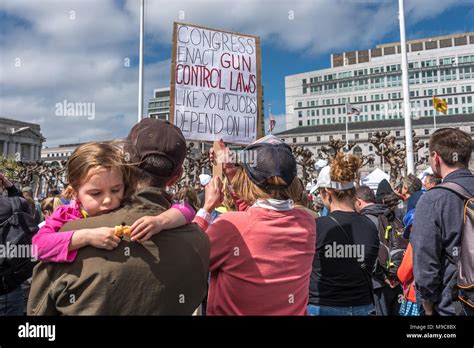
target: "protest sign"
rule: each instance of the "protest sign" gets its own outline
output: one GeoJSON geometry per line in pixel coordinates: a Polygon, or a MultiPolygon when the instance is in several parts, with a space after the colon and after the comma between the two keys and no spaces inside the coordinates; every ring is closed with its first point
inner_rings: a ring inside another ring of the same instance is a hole
{"type": "Polygon", "coordinates": [[[212,141],[222,139],[227,143],[242,144],[249,144],[261,136],[262,108],[262,97],[259,37],[212,29],[181,23],[174,23],[171,74],[170,109],[170,120],[181,129],[187,140],[212,141]]]}

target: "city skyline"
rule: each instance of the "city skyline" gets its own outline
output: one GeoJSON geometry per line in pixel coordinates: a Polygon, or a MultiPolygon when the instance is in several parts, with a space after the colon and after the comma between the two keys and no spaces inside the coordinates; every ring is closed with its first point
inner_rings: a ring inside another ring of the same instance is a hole
{"type": "MultiPolygon", "coordinates": [[[[4,1],[0,7],[2,18],[0,44],[2,59],[0,116],[40,124],[47,146],[95,140],[124,137],[136,120],[138,73],[138,2],[128,1],[79,2],[75,1],[46,1],[39,4],[22,1],[4,1]],[[93,103],[95,117],[86,114],[81,117],[58,117],[57,105],[68,103],[93,103]]],[[[172,21],[179,21],[261,36],[262,45],[262,79],[265,90],[266,122],[270,103],[277,122],[274,133],[284,129],[285,103],[285,76],[330,67],[330,54],[369,48],[379,44],[399,41],[398,24],[398,6],[396,1],[373,1],[265,2],[246,1],[244,7],[228,2],[201,1],[199,6],[193,1],[177,1],[173,3],[147,0],[146,16],[144,105],[153,97],[153,89],[169,86],[172,21]],[[229,13],[221,12],[227,5],[229,13]],[[339,30],[343,24],[347,30],[339,30]]],[[[440,1],[406,0],[407,40],[464,32],[474,31],[474,1],[440,1]]]]}

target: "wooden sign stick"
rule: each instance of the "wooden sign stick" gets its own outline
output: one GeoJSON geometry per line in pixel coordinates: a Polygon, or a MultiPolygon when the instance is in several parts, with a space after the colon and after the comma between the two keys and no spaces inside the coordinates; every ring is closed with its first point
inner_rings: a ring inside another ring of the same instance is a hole
{"type": "Polygon", "coordinates": [[[222,181],[223,179],[223,167],[224,163],[223,162],[225,159],[225,146],[223,147],[220,141],[214,141],[213,144],[214,157],[213,166],[213,177],[219,177],[222,181]]]}

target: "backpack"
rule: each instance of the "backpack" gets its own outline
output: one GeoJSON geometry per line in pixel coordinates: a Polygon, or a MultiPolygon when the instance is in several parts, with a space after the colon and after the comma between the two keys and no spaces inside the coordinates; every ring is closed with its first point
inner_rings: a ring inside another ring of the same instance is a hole
{"type": "Polygon", "coordinates": [[[446,189],[453,192],[462,197],[464,201],[463,218],[463,228],[461,232],[461,241],[459,255],[454,255],[456,260],[446,253],[447,256],[451,263],[455,264],[457,268],[451,285],[453,288],[453,294],[470,307],[474,308],[474,197],[465,189],[459,184],[452,182],[444,182],[433,187],[446,189]]]}
{"type": "Polygon", "coordinates": [[[397,279],[397,271],[402,262],[405,251],[408,245],[409,241],[403,238],[404,226],[403,222],[396,217],[394,211],[388,210],[378,216],[378,227],[380,243],[378,257],[378,262],[386,276],[397,279]]]}
{"type": "Polygon", "coordinates": [[[33,259],[31,244],[33,235],[38,231],[38,227],[35,223],[33,216],[29,214],[26,202],[18,197],[10,197],[6,198],[0,198],[0,246],[3,250],[0,253],[0,295],[8,293],[16,289],[26,280],[31,277],[33,269],[36,263],[33,259]]]}

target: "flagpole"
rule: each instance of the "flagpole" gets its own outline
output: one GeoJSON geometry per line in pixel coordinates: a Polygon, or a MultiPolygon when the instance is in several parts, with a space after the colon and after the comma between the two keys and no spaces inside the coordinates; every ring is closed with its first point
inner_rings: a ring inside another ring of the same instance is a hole
{"type": "Polygon", "coordinates": [[[349,148],[348,143],[348,120],[349,114],[346,115],[346,120],[345,124],[346,128],[346,150],[347,152],[349,148]]]}
{"type": "Polygon", "coordinates": [[[268,104],[269,108],[269,134],[272,135],[272,132],[273,128],[271,126],[271,115],[272,117],[271,109],[271,105],[270,103],[268,104]]]}
{"type": "Polygon", "coordinates": [[[144,36],[144,0],[141,0],[140,5],[140,31],[139,54],[139,74],[138,107],[138,122],[142,121],[143,113],[143,66],[144,36]]]}
{"type": "Polygon", "coordinates": [[[406,154],[407,170],[406,174],[414,174],[415,170],[414,167],[414,157],[412,133],[409,86],[408,71],[405,28],[404,9],[404,0],[399,0],[399,20],[401,44],[401,54],[402,62],[401,66],[402,70],[403,102],[403,109],[405,124],[405,136],[406,146],[405,144],[406,154]]]}
{"type": "Polygon", "coordinates": [[[437,112],[435,109],[434,118],[434,131],[438,130],[437,129],[436,120],[436,116],[437,112]]]}
{"type": "Polygon", "coordinates": [[[384,165],[384,147],[385,147],[384,143],[380,144],[382,145],[382,169],[385,174],[384,165]]]}

